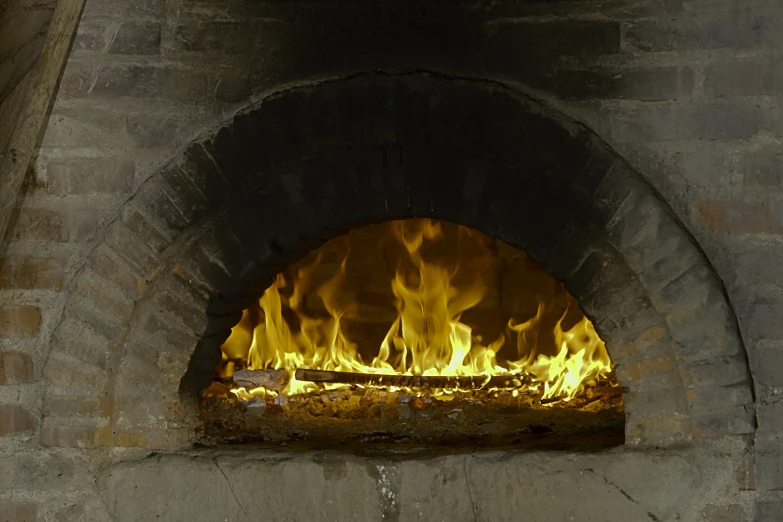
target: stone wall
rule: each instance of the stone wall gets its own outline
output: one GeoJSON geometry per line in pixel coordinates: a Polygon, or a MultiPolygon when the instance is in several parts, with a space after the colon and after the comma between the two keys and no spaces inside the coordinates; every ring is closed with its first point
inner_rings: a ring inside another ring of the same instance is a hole
{"type": "MultiPolygon", "coordinates": [[[[179,151],[196,138],[211,135],[236,112],[285,87],[376,70],[403,72],[430,70],[444,75],[499,80],[569,115],[593,129],[653,185],[706,254],[738,318],[753,378],[758,430],[729,437],[738,444],[729,454],[736,471],[731,499],[683,516],[682,520],[775,522],[783,511],[783,452],[778,435],[783,427],[783,335],[778,317],[783,303],[780,185],[783,181],[778,146],[783,127],[778,59],[783,6],[772,0],[641,0],[496,2],[489,6],[477,4],[380,2],[279,2],[163,0],[87,0],[80,26],[0,274],[0,469],[12,471],[0,477],[0,512],[13,520],[103,520],[122,511],[113,493],[92,485],[92,477],[118,459],[143,456],[154,439],[136,440],[137,449],[106,449],[109,429],[93,421],[93,411],[112,408],[101,398],[113,390],[117,346],[123,327],[106,320],[100,335],[73,316],[62,318],[66,300],[100,320],[94,309],[133,314],[137,303],[122,296],[128,293],[145,294],[145,284],[119,258],[106,234],[108,224],[117,220],[122,204],[179,151]],[[84,340],[65,352],[54,329],[84,340]]],[[[729,387],[719,399],[731,405],[743,399],[729,387]]]]}

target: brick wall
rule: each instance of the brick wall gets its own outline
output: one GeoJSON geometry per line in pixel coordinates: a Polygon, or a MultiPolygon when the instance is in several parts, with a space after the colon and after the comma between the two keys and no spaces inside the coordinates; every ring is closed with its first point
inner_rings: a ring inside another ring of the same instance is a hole
{"type": "MultiPolygon", "coordinates": [[[[0,273],[0,455],[7,469],[26,469],[13,484],[0,480],[0,504],[24,521],[37,511],[42,518],[103,513],[96,490],[77,486],[79,477],[103,458],[88,450],[46,449],[42,446],[100,447],[103,424],[91,418],[54,433],[49,427],[53,419],[83,407],[85,411],[104,400],[103,381],[113,357],[99,341],[58,348],[55,326],[82,328],[86,340],[96,331],[105,337],[122,335],[117,326],[94,317],[86,328],[78,315],[62,316],[70,292],[94,297],[104,291],[71,285],[77,272],[108,274],[115,285],[145,292],[141,278],[118,263],[109,237],[101,243],[123,202],[179,150],[198,137],[210,134],[239,109],[283,86],[370,70],[425,70],[506,81],[591,127],[653,184],[704,250],[726,288],[739,320],[754,379],[758,419],[755,456],[748,457],[738,488],[753,490],[759,506],[710,508],[704,515],[710,521],[738,512],[751,521],[772,522],[783,510],[783,452],[779,438],[783,399],[783,330],[776,319],[783,308],[783,240],[780,141],[783,129],[779,59],[783,6],[774,1],[684,0],[532,1],[469,5],[456,10],[445,2],[389,7],[384,3],[285,3],[221,0],[217,2],[144,0],[133,2],[88,0],[0,273]],[[47,389],[81,390],[68,401],[44,402],[47,389]],[[48,357],[55,357],[57,372],[42,374],[48,357]],[[90,383],[80,382],[84,374],[82,358],[89,358],[90,383]],[[99,243],[98,256],[85,267],[88,256],[99,243]],[[91,350],[88,356],[67,354],[74,349],[91,350]],[[62,469],[58,477],[39,469],[62,469]]],[[[120,300],[111,304],[132,315],[135,303],[120,300]]]]}

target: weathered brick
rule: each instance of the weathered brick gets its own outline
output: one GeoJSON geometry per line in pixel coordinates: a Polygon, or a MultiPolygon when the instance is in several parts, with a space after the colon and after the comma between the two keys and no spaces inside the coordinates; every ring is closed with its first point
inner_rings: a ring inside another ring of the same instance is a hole
{"type": "Polygon", "coordinates": [[[20,213],[14,233],[17,239],[26,240],[37,240],[59,242],[84,242],[92,239],[99,223],[100,214],[98,210],[93,208],[79,209],[70,209],[66,207],[62,210],[51,210],[31,208],[24,208],[20,213]]]}
{"type": "Polygon", "coordinates": [[[72,296],[87,301],[96,312],[112,317],[116,317],[118,322],[128,322],[134,310],[135,304],[131,297],[124,294],[117,288],[112,286],[91,270],[85,270],[74,280],[72,296]]]}
{"type": "Polygon", "coordinates": [[[636,391],[644,391],[645,387],[668,388],[675,388],[682,385],[682,383],[672,360],[664,357],[650,359],[644,359],[640,361],[616,364],[616,369],[617,377],[624,386],[636,391]]]}
{"type": "Polygon", "coordinates": [[[59,389],[66,388],[77,391],[82,394],[93,392],[99,394],[104,392],[106,384],[106,374],[98,367],[78,360],[64,353],[53,351],[44,369],[44,378],[59,389]]]}
{"type": "Polygon", "coordinates": [[[749,185],[756,185],[766,187],[775,187],[780,186],[783,182],[783,155],[777,154],[773,152],[760,152],[745,156],[742,161],[741,168],[745,183],[749,185]]]}
{"type": "Polygon", "coordinates": [[[16,435],[28,432],[34,429],[36,422],[33,414],[21,406],[8,404],[4,404],[0,403],[0,437],[16,435]]]}
{"type": "Polygon", "coordinates": [[[759,131],[762,121],[762,112],[759,106],[751,103],[726,101],[695,104],[642,105],[617,114],[612,118],[611,127],[613,139],[619,142],[638,142],[684,140],[736,140],[752,137],[759,131]]]}
{"type": "Polygon", "coordinates": [[[691,68],[669,67],[661,67],[653,69],[620,69],[558,70],[555,75],[556,92],[563,97],[582,100],[601,98],[606,99],[629,99],[649,101],[678,99],[690,96],[694,83],[694,72],[691,68]]]}
{"type": "Polygon", "coordinates": [[[0,353],[0,385],[5,384],[16,384],[33,382],[35,378],[34,373],[34,364],[30,356],[23,353],[7,352],[5,353],[0,353]]]}
{"type": "Polygon", "coordinates": [[[99,245],[92,254],[88,262],[89,266],[102,278],[111,282],[123,291],[123,293],[136,299],[140,298],[144,295],[146,288],[144,281],[133,274],[131,268],[123,262],[119,260],[117,254],[105,245],[99,245]]]}
{"type": "Polygon", "coordinates": [[[44,401],[44,414],[48,416],[52,415],[69,416],[77,416],[94,417],[99,416],[108,417],[111,411],[111,407],[108,398],[104,396],[59,396],[55,395],[47,397],[44,401]]]}
{"type": "Polygon", "coordinates": [[[45,178],[36,180],[36,185],[50,194],[58,195],[79,194],[128,194],[132,186],[135,172],[135,164],[132,160],[122,159],[101,159],[84,158],[61,162],[50,162],[46,169],[45,178]]]}
{"type": "Polygon", "coordinates": [[[722,18],[704,20],[699,18],[675,17],[665,20],[644,19],[631,23],[626,32],[626,40],[630,45],[645,51],[675,51],[693,49],[712,49],[728,47],[737,48],[755,46],[762,43],[768,31],[774,30],[773,20],[761,17],[737,16],[727,16],[722,18]]]}
{"type": "Polygon", "coordinates": [[[738,95],[745,96],[778,94],[783,92],[783,71],[779,59],[773,57],[766,56],[762,57],[741,58],[726,62],[712,63],[705,68],[705,76],[704,85],[706,92],[716,95],[738,95]]]}
{"type": "Polygon", "coordinates": [[[50,342],[51,348],[73,356],[86,363],[106,369],[112,345],[111,341],[94,330],[89,325],[77,321],[67,315],[58,326],[53,334],[50,342]]]}
{"type": "Polygon", "coordinates": [[[0,269],[0,288],[19,289],[51,289],[58,290],[62,289],[64,280],[64,261],[51,258],[24,257],[8,256],[0,269]]]}
{"type": "Polygon", "coordinates": [[[159,22],[132,21],[122,23],[108,50],[109,54],[136,55],[149,55],[158,54],[160,50],[161,34],[161,27],[159,22]]]}
{"type": "Polygon", "coordinates": [[[153,251],[148,248],[125,224],[120,221],[116,221],[106,229],[105,243],[138,275],[146,279],[150,278],[156,273],[159,268],[160,263],[153,251]]]}
{"type": "Polygon", "coordinates": [[[747,519],[743,508],[739,504],[719,505],[709,504],[703,509],[704,522],[741,522],[747,519]]]}
{"type": "Polygon", "coordinates": [[[76,98],[85,96],[93,84],[100,69],[99,66],[92,63],[85,63],[69,61],[66,65],[61,78],[58,96],[64,98],[76,98]]]}
{"type": "Polygon", "coordinates": [[[9,305],[0,307],[0,335],[19,338],[36,338],[40,330],[42,319],[41,312],[38,307],[30,305],[9,305]]]}
{"type": "Polygon", "coordinates": [[[45,421],[40,431],[40,442],[43,446],[52,447],[75,448],[88,448],[99,447],[108,445],[109,437],[109,426],[79,425],[66,425],[56,424],[54,418],[45,421]]]}
{"type": "Polygon", "coordinates": [[[716,357],[692,362],[687,360],[681,360],[678,365],[683,382],[689,387],[714,386],[725,387],[749,382],[749,374],[745,359],[742,354],[731,357],[716,357]]]}
{"type": "Polygon", "coordinates": [[[132,203],[123,206],[121,213],[121,219],[136,235],[140,239],[151,249],[156,252],[160,253],[172,243],[174,238],[167,232],[164,224],[158,222],[155,216],[151,216],[146,214],[132,203]]]}
{"type": "Polygon", "coordinates": [[[7,500],[0,500],[0,519],[4,522],[35,522],[38,520],[37,515],[37,505],[30,502],[7,500]]]}
{"type": "Polygon", "coordinates": [[[109,98],[127,97],[132,98],[158,98],[178,102],[198,103],[205,101],[207,90],[207,75],[201,71],[149,65],[118,65],[101,68],[90,94],[94,96],[109,98]]]}
{"type": "Polygon", "coordinates": [[[736,201],[699,201],[694,206],[694,212],[696,217],[702,224],[715,231],[746,233],[767,233],[776,234],[783,233],[783,226],[775,221],[771,207],[764,203],[736,201]]]}

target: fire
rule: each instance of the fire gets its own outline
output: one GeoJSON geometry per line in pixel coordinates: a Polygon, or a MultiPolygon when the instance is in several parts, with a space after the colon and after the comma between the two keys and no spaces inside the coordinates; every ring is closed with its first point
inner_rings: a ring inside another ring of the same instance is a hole
{"type": "MultiPolygon", "coordinates": [[[[288,396],[336,386],[297,381],[293,373],[299,368],[365,373],[428,376],[486,376],[527,375],[524,391],[535,392],[545,399],[569,400],[596,382],[614,382],[613,368],[604,344],[571,296],[551,276],[550,295],[537,295],[537,312],[521,321],[512,316],[491,342],[486,343],[463,316],[481,304],[490,291],[486,279],[498,257],[486,246],[494,240],[465,227],[429,220],[413,219],[376,226],[384,227],[401,252],[390,285],[397,314],[372,358],[362,356],[360,348],[352,339],[346,324],[362,319],[363,310],[347,285],[350,237],[330,242],[339,255],[339,269],[319,282],[318,276],[328,252],[321,249],[291,277],[281,273],[261,297],[257,308],[246,309],[223,346],[223,363],[219,369],[222,377],[230,377],[237,365],[253,369],[285,369],[291,377],[280,393],[288,396]],[[427,247],[439,248],[451,262],[425,256],[427,247]],[[458,240],[445,242],[444,227],[458,240]],[[322,313],[313,313],[313,302],[317,303],[322,313]],[[460,255],[469,250],[473,257],[460,255]]],[[[276,396],[272,390],[235,388],[233,392],[243,398],[276,396]]],[[[448,394],[455,390],[438,390],[448,394]]]]}

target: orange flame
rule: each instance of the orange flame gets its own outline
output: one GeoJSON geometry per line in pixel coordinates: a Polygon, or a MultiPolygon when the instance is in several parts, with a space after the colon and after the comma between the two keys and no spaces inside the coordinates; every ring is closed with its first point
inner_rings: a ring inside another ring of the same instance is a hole
{"type": "MultiPolygon", "coordinates": [[[[345,289],[348,253],[344,253],[339,270],[320,284],[315,284],[315,275],[322,263],[323,249],[319,250],[311,263],[301,267],[293,278],[292,291],[287,298],[283,290],[288,288],[286,277],[281,273],[259,300],[260,313],[247,309],[223,346],[222,376],[229,377],[233,371],[232,361],[245,362],[249,369],[286,369],[290,375],[290,381],[281,393],[291,395],[319,389],[314,383],[296,381],[294,371],[299,368],[383,374],[462,376],[527,374],[534,383],[526,386],[546,398],[571,399],[589,385],[612,378],[612,365],[603,343],[589,321],[558,282],[560,302],[539,298],[537,314],[523,322],[507,321],[507,329],[486,345],[461,318],[463,314],[480,304],[489,290],[479,270],[465,283],[457,285],[454,281],[462,266],[424,261],[423,246],[437,244],[443,237],[443,226],[456,227],[461,242],[456,246],[446,245],[453,255],[464,242],[480,247],[484,241],[475,230],[429,220],[411,220],[387,223],[393,237],[405,248],[406,256],[398,265],[391,283],[397,314],[373,359],[368,363],[364,362],[355,343],[346,334],[343,327],[346,320],[361,318],[361,309],[345,289]],[[548,356],[540,339],[546,320],[559,313],[553,329],[554,348],[548,356]],[[309,295],[316,295],[326,313],[319,316],[308,312],[307,305],[309,295]],[[512,337],[516,337],[516,355],[500,358],[499,352],[512,337]],[[565,329],[566,318],[572,326],[565,329]]],[[[260,388],[250,390],[232,389],[239,397],[274,396],[274,392],[260,388]]]]}

